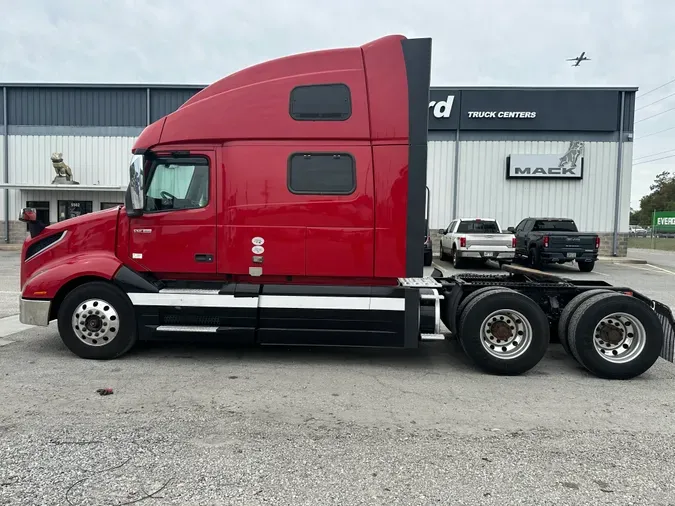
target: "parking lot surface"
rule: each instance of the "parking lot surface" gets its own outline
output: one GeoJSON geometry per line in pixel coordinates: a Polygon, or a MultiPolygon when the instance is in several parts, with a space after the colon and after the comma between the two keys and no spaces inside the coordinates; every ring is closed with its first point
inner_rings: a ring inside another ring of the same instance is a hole
{"type": "MultiPolygon", "coordinates": [[[[247,349],[183,344],[143,344],[121,359],[108,362],[85,361],[72,355],[61,342],[53,324],[48,328],[29,328],[0,337],[9,343],[0,347],[0,505],[117,505],[135,503],[161,505],[338,505],[614,505],[618,504],[667,505],[675,502],[675,366],[661,360],[644,376],[624,383],[599,380],[586,373],[555,343],[538,367],[518,378],[483,375],[466,360],[455,343],[426,343],[413,352],[300,348],[247,349]],[[96,389],[110,387],[114,394],[101,397],[96,389]]],[[[566,268],[569,276],[600,277],[612,283],[625,284],[674,305],[672,285],[675,277],[646,265],[600,265],[590,275],[566,268]]],[[[3,316],[18,312],[18,254],[0,252],[3,316]]]]}

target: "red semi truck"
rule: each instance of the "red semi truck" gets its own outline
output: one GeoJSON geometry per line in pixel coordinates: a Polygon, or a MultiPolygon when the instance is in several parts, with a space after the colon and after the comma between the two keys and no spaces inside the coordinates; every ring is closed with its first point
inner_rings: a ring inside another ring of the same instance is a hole
{"type": "Polygon", "coordinates": [[[210,336],[223,342],[268,345],[322,345],[415,348],[424,340],[446,339],[441,321],[477,366],[490,373],[521,374],[541,361],[552,337],[557,336],[571,356],[595,375],[608,378],[632,378],[649,369],[660,356],[673,362],[674,324],[671,309],[628,288],[592,281],[572,281],[513,266],[493,275],[465,274],[446,278],[436,268],[431,276],[423,276],[429,93],[432,40],[387,36],[359,47],[310,52],[269,61],[232,74],[200,91],[175,111],[145,128],[133,146],[129,185],[123,206],[77,217],[45,227],[36,221],[34,209],[22,209],[20,219],[29,223],[30,234],[22,248],[20,319],[25,324],[46,326],[55,319],[64,344],[79,357],[109,360],[127,353],[138,339],[210,336]]]}

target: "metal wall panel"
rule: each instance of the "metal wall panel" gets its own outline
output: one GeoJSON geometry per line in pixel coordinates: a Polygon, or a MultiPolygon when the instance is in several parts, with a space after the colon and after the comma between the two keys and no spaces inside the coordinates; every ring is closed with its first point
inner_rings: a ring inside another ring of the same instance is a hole
{"type": "MultiPolygon", "coordinates": [[[[4,181],[4,136],[0,134],[0,181],[4,181]]],[[[4,220],[5,216],[5,196],[4,198],[5,190],[0,187],[0,220],[4,220]]],[[[2,227],[2,232],[0,232],[0,236],[4,237],[4,221],[2,227]]]]}
{"type": "Polygon", "coordinates": [[[449,218],[452,212],[452,192],[455,151],[455,141],[428,141],[427,186],[429,187],[431,200],[429,208],[429,226],[431,230],[443,228],[449,223],[449,218]]]}
{"type": "MultiPolygon", "coordinates": [[[[9,135],[9,183],[22,184],[50,184],[55,175],[50,158],[52,152],[62,152],[66,163],[71,167],[76,181],[83,185],[125,186],[128,182],[128,166],[135,137],[47,136],[21,136],[9,135]]],[[[15,216],[23,205],[19,190],[10,190],[10,216],[15,216]]],[[[71,192],[78,194],[83,192],[71,192]]]]}
{"type": "MultiPolygon", "coordinates": [[[[621,185],[621,192],[619,214],[620,218],[619,233],[629,232],[630,210],[631,191],[632,175],[632,168],[633,150],[634,146],[633,142],[624,142],[623,145],[621,185]]],[[[614,146],[618,146],[617,142],[614,146]]]]}
{"type": "Polygon", "coordinates": [[[146,126],[146,89],[141,87],[124,89],[106,88],[79,88],[9,87],[7,91],[8,95],[8,120],[10,125],[81,126],[146,126]]]}
{"type": "Polygon", "coordinates": [[[190,98],[200,90],[198,89],[191,90],[189,89],[150,89],[150,121],[151,123],[173,112],[177,109],[190,98]]]}
{"type": "MultiPolygon", "coordinates": [[[[618,142],[586,142],[584,150],[584,176],[582,181],[546,180],[505,180],[505,163],[507,155],[517,153],[543,154],[565,152],[568,143],[553,141],[465,141],[460,143],[460,166],[458,186],[458,213],[460,217],[492,217],[497,219],[504,228],[517,225],[521,219],[530,216],[572,217],[581,229],[596,232],[613,232],[618,149],[618,142]]],[[[627,146],[622,186],[621,229],[627,232],[630,194],[630,146],[627,146]]],[[[447,214],[439,218],[444,222],[454,217],[447,214]]]]}

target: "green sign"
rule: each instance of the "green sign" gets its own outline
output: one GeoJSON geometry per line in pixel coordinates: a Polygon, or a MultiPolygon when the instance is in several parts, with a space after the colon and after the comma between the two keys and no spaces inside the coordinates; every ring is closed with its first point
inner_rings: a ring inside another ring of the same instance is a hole
{"type": "Polygon", "coordinates": [[[675,211],[655,211],[653,214],[652,226],[655,231],[668,232],[675,232],[675,211]]]}

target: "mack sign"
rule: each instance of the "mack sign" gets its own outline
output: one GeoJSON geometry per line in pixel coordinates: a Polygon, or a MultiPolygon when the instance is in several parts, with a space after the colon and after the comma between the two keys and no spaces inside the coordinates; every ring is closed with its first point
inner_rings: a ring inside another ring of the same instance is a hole
{"type": "Polygon", "coordinates": [[[560,179],[582,179],[584,166],[583,151],[583,143],[578,141],[572,141],[569,146],[566,152],[558,154],[512,154],[507,157],[507,171],[506,175],[507,179],[539,178],[560,179]]]}

